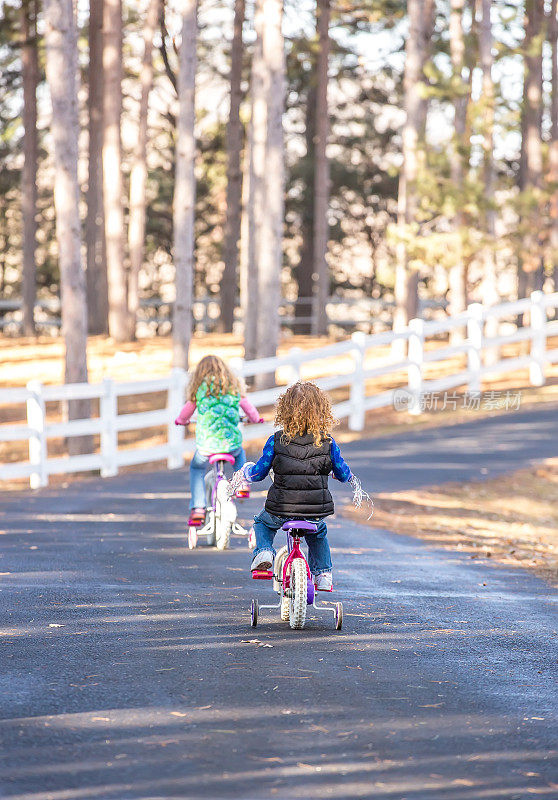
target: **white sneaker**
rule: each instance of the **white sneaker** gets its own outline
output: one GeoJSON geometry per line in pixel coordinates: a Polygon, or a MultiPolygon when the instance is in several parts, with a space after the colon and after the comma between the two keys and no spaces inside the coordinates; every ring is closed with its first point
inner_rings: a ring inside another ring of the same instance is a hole
{"type": "Polygon", "coordinates": [[[251,565],[251,571],[258,570],[269,570],[271,569],[274,557],[272,552],[268,550],[263,550],[254,556],[251,565]]]}
{"type": "Polygon", "coordinates": [[[333,587],[332,582],[332,572],[325,572],[320,574],[316,578],[316,589],[323,591],[332,591],[333,587]]]}

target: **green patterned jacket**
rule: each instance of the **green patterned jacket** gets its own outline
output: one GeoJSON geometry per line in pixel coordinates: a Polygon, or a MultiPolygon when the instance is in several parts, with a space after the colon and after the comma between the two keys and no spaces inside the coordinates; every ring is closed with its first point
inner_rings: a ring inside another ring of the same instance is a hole
{"type": "Polygon", "coordinates": [[[240,395],[231,393],[218,396],[213,394],[211,385],[208,392],[207,384],[203,382],[199,387],[196,393],[197,420],[196,425],[196,445],[201,455],[205,456],[220,452],[230,453],[242,447],[242,435],[239,428],[240,416],[240,395]]]}

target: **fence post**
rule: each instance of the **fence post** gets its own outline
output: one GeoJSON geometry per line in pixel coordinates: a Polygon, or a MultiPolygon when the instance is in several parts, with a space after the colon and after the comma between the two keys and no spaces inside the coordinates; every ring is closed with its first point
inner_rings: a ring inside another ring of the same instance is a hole
{"type": "Polygon", "coordinates": [[[100,397],[100,416],[102,423],[102,427],[100,441],[102,465],[101,470],[101,477],[108,477],[118,474],[117,450],[118,452],[118,432],[116,428],[116,424],[118,412],[117,405],[117,396],[115,391],[114,382],[110,377],[103,380],[103,388],[100,397]]]}
{"type": "Polygon", "coordinates": [[[169,378],[169,383],[167,407],[168,419],[168,450],[167,465],[169,469],[175,469],[183,466],[184,462],[183,444],[185,432],[184,427],[175,425],[174,421],[184,403],[184,396],[187,374],[185,370],[179,367],[174,367],[171,371],[169,378]]]}
{"type": "Polygon", "coordinates": [[[243,377],[243,372],[244,358],[240,357],[233,357],[228,360],[229,365],[233,372],[239,377],[243,377]]]}
{"type": "Polygon", "coordinates": [[[547,335],[546,331],[547,321],[547,317],[545,301],[545,296],[542,291],[538,290],[530,294],[531,303],[530,308],[530,325],[532,332],[530,355],[531,360],[529,368],[530,384],[537,386],[544,385],[545,381],[546,348],[547,340],[547,335]]]}
{"type": "Polygon", "coordinates": [[[479,303],[472,303],[467,308],[468,319],[467,324],[467,335],[468,347],[467,354],[469,377],[469,382],[468,384],[470,392],[481,392],[481,381],[482,359],[484,340],[484,331],[483,306],[479,303]]]}
{"type": "Polygon", "coordinates": [[[421,413],[422,375],[422,367],[424,360],[424,320],[420,318],[414,318],[409,321],[408,329],[410,333],[408,341],[408,390],[411,396],[410,402],[408,408],[410,414],[416,415],[421,413]]]}
{"type": "Polygon", "coordinates": [[[350,399],[351,411],[349,416],[348,425],[349,429],[353,431],[359,431],[363,430],[365,421],[365,410],[364,406],[365,398],[364,363],[366,348],[366,334],[360,330],[352,334],[351,337],[354,347],[350,352],[354,363],[353,377],[350,389],[350,399]]]}
{"type": "Polygon", "coordinates": [[[34,489],[48,485],[47,454],[45,419],[45,405],[42,393],[42,385],[39,381],[33,380],[27,383],[27,388],[33,395],[27,399],[27,424],[31,431],[29,439],[29,460],[34,469],[30,476],[30,486],[34,489]]]}
{"type": "Polygon", "coordinates": [[[289,384],[293,384],[300,380],[301,376],[301,363],[303,356],[303,350],[299,347],[294,347],[289,350],[289,355],[293,360],[292,364],[288,365],[289,375],[289,384]]]}

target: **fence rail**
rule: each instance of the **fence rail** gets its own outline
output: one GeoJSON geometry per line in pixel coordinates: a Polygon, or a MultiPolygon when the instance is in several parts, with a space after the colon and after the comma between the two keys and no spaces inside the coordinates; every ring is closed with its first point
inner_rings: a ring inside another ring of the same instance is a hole
{"type": "MultiPolygon", "coordinates": [[[[382,298],[363,297],[359,298],[333,295],[328,298],[325,308],[329,326],[347,331],[359,329],[371,330],[378,324],[383,327],[391,324],[394,305],[393,301],[382,298]]],[[[141,298],[136,321],[138,335],[169,334],[172,329],[172,314],[173,302],[160,297],[141,298]]],[[[219,320],[219,307],[220,301],[218,295],[194,298],[192,306],[192,319],[194,330],[204,333],[216,331],[219,320]]],[[[282,299],[279,309],[281,327],[291,329],[303,326],[310,327],[312,322],[311,312],[312,298],[301,297],[294,300],[282,299]]],[[[60,300],[54,297],[35,303],[34,316],[36,329],[61,329],[60,300]]],[[[18,335],[23,326],[22,301],[15,298],[0,301],[0,330],[18,335]]],[[[419,298],[418,314],[425,315],[447,307],[446,301],[419,298]]],[[[235,320],[241,324],[242,316],[239,301],[236,306],[235,320]]]]}
{"type": "MultiPolygon", "coordinates": [[[[246,378],[273,375],[280,369],[289,384],[298,379],[308,364],[343,356],[342,365],[346,368],[335,375],[328,367],[314,381],[326,391],[345,388],[349,397],[333,406],[336,416],[347,419],[350,430],[363,430],[366,410],[391,406],[394,402],[394,393],[405,383],[408,413],[420,414],[423,393],[467,387],[470,392],[479,392],[484,377],[528,368],[531,385],[544,385],[547,366],[558,362],[558,348],[548,349],[548,338],[558,335],[558,320],[548,320],[548,309],[558,309],[558,293],[548,294],[538,291],[521,300],[489,307],[473,303],[461,314],[441,320],[412,319],[406,329],[367,335],[358,331],[347,340],[308,351],[296,347],[283,356],[248,361],[236,359],[230,363],[239,375],[246,378]],[[529,326],[518,328],[506,322],[508,330],[489,337],[484,334],[487,320],[508,320],[519,313],[528,315],[529,326]],[[392,374],[398,387],[372,394],[366,383],[373,378],[392,374]],[[445,367],[449,371],[441,378],[425,378],[425,366],[450,360],[445,367]],[[502,346],[529,341],[529,352],[513,356],[502,354],[502,346]],[[427,342],[447,334],[456,342],[426,350],[427,342]],[[378,348],[392,347],[389,355],[377,354],[378,348]]],[[[116,475],[121,467],[164,460],[171,469],[183,466],[185,454],[194,451],[193,438],[185,438],[184,429],[174,425],[174,420],[183,402],[188,376],[183,369],[173,369],[167,377],[143,381],[119,382],[109,378],[98,384],[71,384],[60,386],[46,386],[31,380],[26,387],[0,390],[0,405],[26,404],[26,423],[0,425],[0,442],[28,441],[28,460],[0,464],[0,481],[28,478],[32,489],[47,485],[51,474],[99,470],[103,477],[116,475]],[[77,399],[96,399],[99,404],[99,417],[58,422],[47,421],[46,402],[63,402],[77,399]],[[48,438],[97,435],[101,438],[99,452],[63,457],[49,457],[48,438]],[[166,392],[167,400],[164,408],[135,413],[118,413],[118,397],[166,392]],[[162,444],[121,449],[118,439],[119,432],[143,430],[155,427],[167,427],[167,441],[162,444]]],[[[248,395],[254,404],[264,406],[273,404],[284,387],[275,385],[248,395]]],[[[243,431],[246,441],[271,434],[273,427],[270,423],[243,431]]]]}

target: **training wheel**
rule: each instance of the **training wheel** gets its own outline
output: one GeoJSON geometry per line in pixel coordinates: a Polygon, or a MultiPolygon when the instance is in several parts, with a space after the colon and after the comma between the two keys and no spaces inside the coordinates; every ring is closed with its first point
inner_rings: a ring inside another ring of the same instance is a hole
{"type": "Polygon", "coordinates": [[[251,604],[251,627],[257,627],[258,617],[259,605],[257,599],[252,599],[251,604]]]}
{"type": "Polygon", "coordinates": [[[191,550],[196,548],[197,544],[198,535],[197,534],[197,528],[190,526],[188,533],[188,546],[191,550]]]}
{"type": "Polygon", "coordinates": [[[343,607],[341,602],[337,602],[335,605],[335,626],[338,631],[342,628],[343,618],[343,607]]]}

